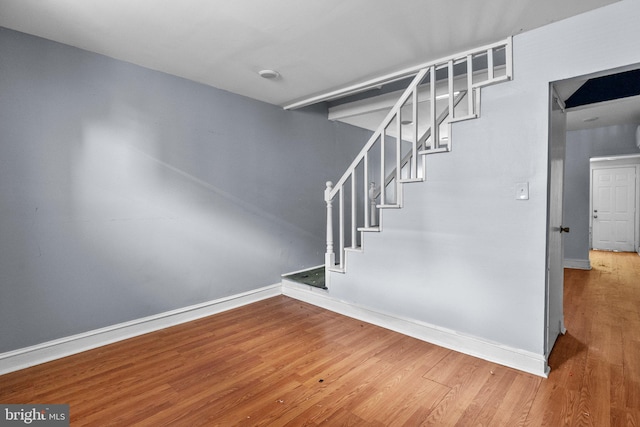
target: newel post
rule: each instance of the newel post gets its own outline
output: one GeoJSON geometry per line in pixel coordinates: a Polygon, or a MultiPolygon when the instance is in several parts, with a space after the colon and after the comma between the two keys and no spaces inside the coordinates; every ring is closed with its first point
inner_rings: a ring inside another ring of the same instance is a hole
{"type": "Polygon", "coordinates": [[[335,264],[335,255],[333,245],[333,208],[332,203],[331,192],[333,188],[333,184],[331,181],[327,181],[324,195],[325,201],[327,205],[327,220],[326,227],[327,225],[326,235],[327,247],[325,257],[325,267],[333,267],[335,264]]]}

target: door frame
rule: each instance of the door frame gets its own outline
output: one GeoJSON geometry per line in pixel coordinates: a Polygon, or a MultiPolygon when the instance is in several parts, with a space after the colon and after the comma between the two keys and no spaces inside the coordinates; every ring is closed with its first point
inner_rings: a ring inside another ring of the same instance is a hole
{"type": "Polygon", "coordinates": [[[625,155],[601,157],[595,157],[590,159],[590,175],[589,204],[589,247],[593,250],[593,173],[595,169],[606,169],[621,168],[625,167],[630,168],[635,168],[636,183],[635,206],[634,220],[635,224],[634,239],[634,251],[640,253],[640,154],[634,154],[630,155],[625,155]]]}

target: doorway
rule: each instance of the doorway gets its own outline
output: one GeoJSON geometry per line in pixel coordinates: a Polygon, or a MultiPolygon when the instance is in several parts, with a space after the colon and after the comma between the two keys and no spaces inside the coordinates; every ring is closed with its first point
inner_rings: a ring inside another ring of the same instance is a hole
{"type": "MultiPolygon", "coordinates": [[[[582,88],[589,90],[589,83],[608,83],[609,79],[598,80],[602,77],[640,69],[640,63],[620,68],[554,82],[550,85],[565,106],[562,110],[563,120],[555,102],[549,103],[549,162],[547,262],[548,270],[546,289],[545,348],[547,359],[559,334],[565,333],[563,300],[564,282],[564,268],[568,256],[571,263],[570,268],[590,270],[589,251],[591,247],[593,208],[590,204],[590,167],[595,157],[616,153],[632,157],[631,153],[637,153],[635,138],[629,137],[631,128],[635,136],[637,123],[630,122],[626,112],[640,111],[640,94],[622,99],[591,99],[576,101],[570,99],[582,88]],[[561,261],[562,281],[556,280],[552,274],[553,260],[561,261]],[[560,166],[560,155],[563,165],[570,172],[562,176],[554,173],[554,167],[560,166]],[[554,201],[554,186],[567,196],[563,202],[554,201]],[[554,216],[554,209],[559,206],[561,210],[561,223],[554,216]],[[571,234],[553,232],[570,228],[571,234]],[[564,143],[562,152],[558,151],[560,143],[564,143]],[[560,130],[564,127],[564,135],[560,130]]],[[[635,237],[637,247],[639,224],[636,216],[635,237]]],[[[636,212],[640,212],[640,197],[636,197],[636,212]]],[[[636,168],[636,179],[640,178],[640,160],[636,168]]],[[[637,191],[640,184],[636,184],[637,191]]]]}
{"type": "Polygon", "coordinates": [[[590,223],[591,233],[591,240],[590,245],[592,249],[625,252],[636,252],[639,248],[639,235],[640,221],[638,215],[640,211],[640,195],[637,180],[640,175],[640,158],[633,156],[623,156],[618,158],[591,159],[590,223]]]}

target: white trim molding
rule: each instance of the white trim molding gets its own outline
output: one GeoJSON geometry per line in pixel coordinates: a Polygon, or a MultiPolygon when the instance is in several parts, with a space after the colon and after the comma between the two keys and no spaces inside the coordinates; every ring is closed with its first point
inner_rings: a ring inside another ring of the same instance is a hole
{"type": "Polygon", "coordinates": [[[254,290],[154,315],[63,338],[0,354],[0,375],[29,367],[137,336],[195,320],[282,294],[281,289],[281,283],[254,290]]]}
{"type": "Polygon", "coordinates": [[[576,269],[585,270],[590,270],[592,269],[589,258],[585,260],[581,259],[566,259],[565,257],[564,262],[564,268],[576,269]]]}
{"type": "Polygon", "coordinates": [[[444,328],[410,319],[400,317],[350,303],[330,297],[327,291],[306,285],[301,285],[288,281],[283,281],[282,294],[337,313],[369,323],[443,347],[492,362],[546,378],[550,372],[544,354],[538,354],[469,336],[444,328]]]}
{"type": "Polygon", "coordinates": [[[0,354],[0,375],[40,364],[148,333],[202,318],[279,295],[284,295],[353,318],[363,321],[449,349],[546,378],[549,372],[545,356],[465,335],[452,330],[385,313],[335,299],[329,296],[326,290],[285,280],[282,283],[211,301],[71,336],[0,354]]]}

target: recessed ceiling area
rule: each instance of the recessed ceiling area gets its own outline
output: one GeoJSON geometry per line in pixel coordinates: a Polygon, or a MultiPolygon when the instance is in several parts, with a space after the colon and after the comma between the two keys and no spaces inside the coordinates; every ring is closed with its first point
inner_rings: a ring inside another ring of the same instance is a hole
{"type": "Polygon", "coordinates": [[[617,70],[612,70],[592,76],[584,76],[555,83],[556,90],[565,103],[567,115],[567,130],[576,130],[624,124],[640,124],[640,64],[617,70]]]}
{"type": "Polygon", "coordinates": [[[45,38],[185,78],[276,105],[281,105],[458,53],[613,3],[618,0],[493,0],[479,1],[457,0],[401,0],[397,1],[345,0],[304,1],[292,0],[259,1],[255,0],[188,0],[160,2],[156,0],[0,0],[0,26],[45,38]],[[276,70],[280,77],[272,79],[260,78],[259,70],[276,70]]]}
{"type": "Polygon", "coordinates": [[[575,91],[565,102],[566,108],[568,109],[581,106],[626,98],[640,95],[640,69],[636,69],[598,77],[590,78],[575,91]]]}

